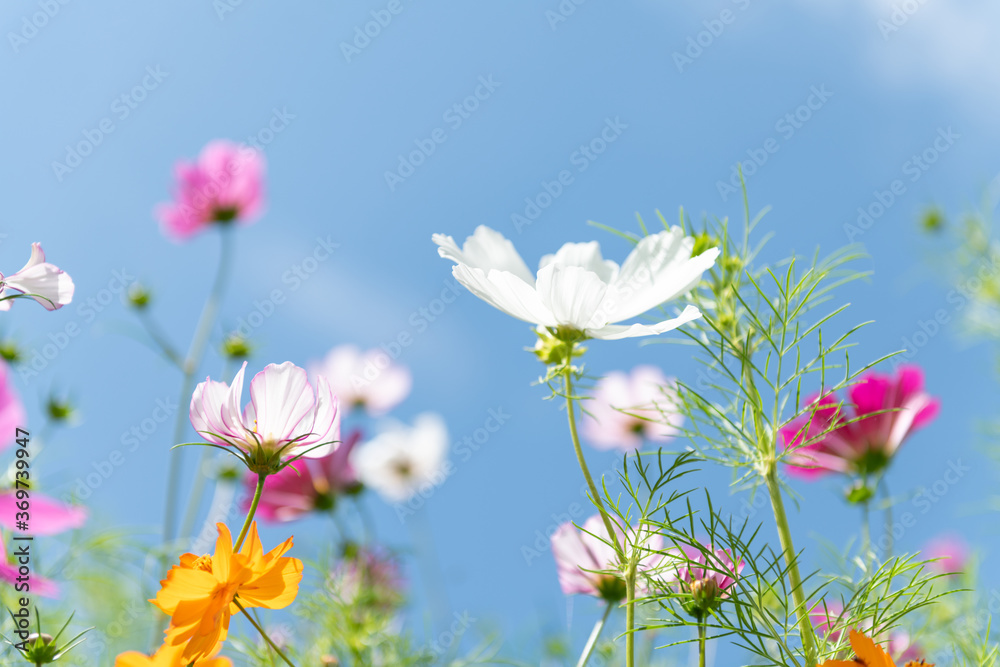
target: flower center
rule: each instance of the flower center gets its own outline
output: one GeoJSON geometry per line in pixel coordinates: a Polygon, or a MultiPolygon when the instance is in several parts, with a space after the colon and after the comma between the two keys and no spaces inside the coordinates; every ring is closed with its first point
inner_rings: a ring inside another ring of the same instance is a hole
{"type": "Polygon", "coordinates": [[[401,460],[397,460],[393,465],[394,472],[402,478],[408,478],[412,476],[413,470],[412,465],[409,461],[401,460]]]}
{"type": "Polygon", "coordinates": [[[196,560],[192,565],[192,569],[204,571],[211,573],[212,571],[212,555],[203,555],[196,560]]]}

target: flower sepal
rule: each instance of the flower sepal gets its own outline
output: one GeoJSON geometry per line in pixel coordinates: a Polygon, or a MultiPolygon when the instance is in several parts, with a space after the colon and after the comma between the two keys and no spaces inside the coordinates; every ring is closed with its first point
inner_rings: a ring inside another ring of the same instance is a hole
{"type": "MultiPolygon", "coordinates": [[[[59,643],[59,639],[72,621],[74,614],[70,615],[66,622],[55,636],[42,632],[40,616],[36,607],[35,611],[37,632],[28,634],[26,630],[19,630],[15,632],[22,641],[18,643],[3,636],[4,641],[13,647],[28,663],[38,666],[49,664],[55,662],[63,657],[71,650],[84,641],[83,636],[93,628],[87,628],[63,644],[59,643]]],[[[19,621],[10,611],[15,627],[21,628],[19,621]]]]}

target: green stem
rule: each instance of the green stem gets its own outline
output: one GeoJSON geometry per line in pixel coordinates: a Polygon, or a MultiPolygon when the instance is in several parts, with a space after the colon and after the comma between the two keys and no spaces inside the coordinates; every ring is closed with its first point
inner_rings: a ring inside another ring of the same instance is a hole
{"type": "Polygon", "coordinates": [[[589,471],[582,449],[578,435],[575,414],[575,399],[573,393],[572,379],[573,369],[568,362],[562,371],[570,432],[578,463],[582,471],[589,488],[594,503],[597,507],[610,537],[620,558],[624,559],[624,552],[619,542],[616,530],[606,510],[600,494],[589,471]]]}
{"type": "Polygon", "coordinates": [[[817,667],[817,650],[814,631],[809,620],[804,591],[797,558],[778,480],[777,469],[773,464],[765,477],[780,542],[788,569],[796,615],[805,654],[807,667],[817,667]]]}
{"type": "Polygon", "coordinates": [[[866,573],[870,571],[872,563],[872,551],[870,521],[870,501],[866,500],[861,503],[862,517],[862,524],[861,528],[862,536],[862,555],[865,565],[866,573]]]}
{"type": "Polygon", "coordinates": [[[577,667],[585,667],[593,651],[597,644],[602,631],[613,607],[613,603],[608,603],[604,612],[601,618],[596,624],[587,642],[577,664],[577,667]]]}
{"type": "Polygon", "coordinates": [[[885,502],[885,512],[886,552],[883,562],[887,562],[891,559],[894,546],[892,501],[887,484],[883,477],[880,481],[880,485],[882,489],[885,502]]]}
{"type": "Polygon", "coordinates": [[[236,598],[232,602],[237,606],[247,619],[260,634],[266,642],[284,661],[290,667],[296,667],[293,662],[289,659],[273,641],[259,624],[253,618],[236,598]]]}
{"type": "Polygon", "coordinates": [[[706,627],[703,623],[699,623],[698,627],[699,645],[699,667],[705,667],[706,663],[706,627]]]}
{"type": "Polygon", "coordinates": [[[635,600],[636,580],[638,561],[637,557],[633,557],[630,562],[628,571],[626,577],[627,599],[626,614],[626,667],[634,667],[635,661],[635,600]]]}
{"type": "Polygon", "coordinates": [[[255,514],[264,489],[264,486],[267,475],[262,474],[258,474],[258,479],[254,495],[248,513],[233,549],[234,552],[239,552],[255,514]]]}
{"type": "MultiPolygon", "coordinates": [[[[222,227],[220,237],[220,259],[212,289],[204,306],[188,353],[182,366],[183,376],[178,404],[178,411],[174,429],[173,443],[181,443],[189,412],[184,408],[189,404],[193,387],[194,376],[201,363],[221,302],[228,274],[232,251],[231,235],[227,227],[222,227]]],[[[175,538],[174,525],[176,521],[176,503],[179,492],[182,463],[181,450],[177,450],[170,453],[163,535],[163,543],[169,543],[175,538]]]]}

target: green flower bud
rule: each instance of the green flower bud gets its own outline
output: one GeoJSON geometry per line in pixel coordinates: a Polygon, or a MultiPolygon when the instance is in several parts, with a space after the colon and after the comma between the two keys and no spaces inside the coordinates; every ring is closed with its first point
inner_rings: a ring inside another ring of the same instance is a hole
{"type": "Polygon", "coordinates": [[[253,350],[249,340],[235,333],[228,336],[224,341],[222,345],[222,351],[225,356],[230,359],[239,360],[245,359],[251,355],[253,350]]]}
{"type": "Polygon", "coordinates": [[[150,305],[152,298],[152,294],[149,289],[137,282],[133,282],[129,287],[126,294],[127,302],[129,306],[137,310],[143,310],[150,305]]]}
{"type": "Polygon", "coordinates": [[[15,343],[11,340],[0,342],[0,356],[7,362],[11,364],[15,364],[21,361],[23,358],[21,351],[15,343]]]}

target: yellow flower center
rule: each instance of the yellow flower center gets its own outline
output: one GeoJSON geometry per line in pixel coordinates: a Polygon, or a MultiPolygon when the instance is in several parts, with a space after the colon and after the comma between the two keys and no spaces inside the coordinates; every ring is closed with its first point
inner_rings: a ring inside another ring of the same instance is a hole
{"type": "Polygon", "coordinates": [[[203,555],[196,560],[192,565],[192,569],[200,570],[212,573],[212,555],[203,555]]]}

